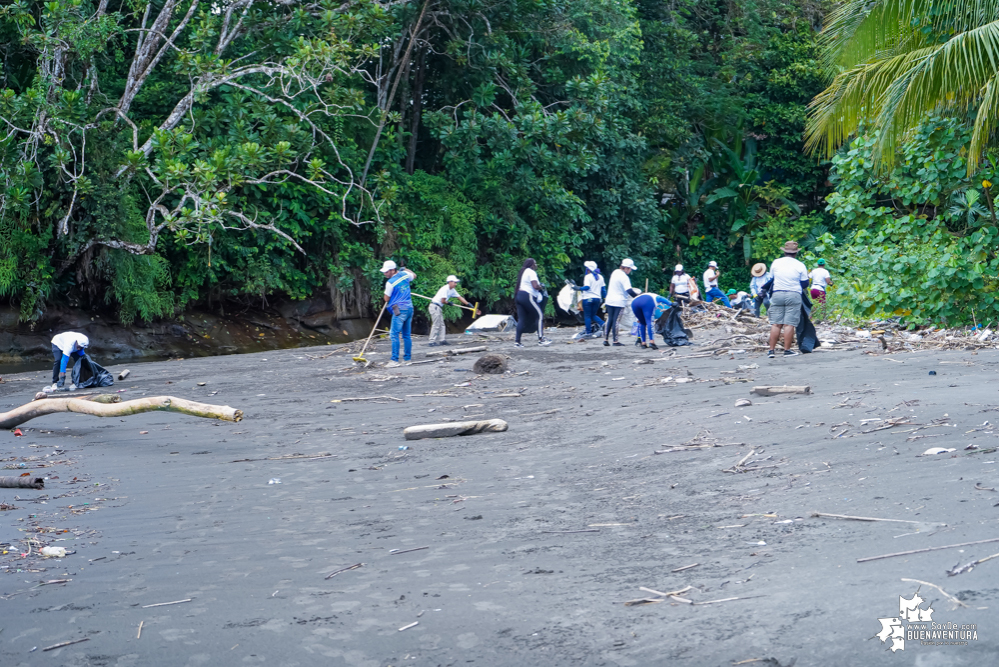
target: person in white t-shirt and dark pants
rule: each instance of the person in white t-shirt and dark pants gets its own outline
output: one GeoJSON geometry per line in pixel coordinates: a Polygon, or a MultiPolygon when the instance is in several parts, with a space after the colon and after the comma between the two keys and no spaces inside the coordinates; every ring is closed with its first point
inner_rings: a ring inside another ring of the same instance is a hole
{"type": "Polygon", "coordinates": [[[70,376],[72,376],[71,366],[75,364],[78,359],[86,354],[86,350],[89,345],[89,340],[86,335],[75,332],[62,332],[53,337],[51,341],[51,346],[54,362],[52,375],[53,385],[44,388],[46,392],[75,390],[75,386],[71,380],[68,388],[66,384],[67,367],[70,367],[70,376]]]}
{"type": "Polygon", "coordinates": [[[517,322],[515,347],[524,347],[521,343],[521,336],[526,331],[536,326],[539,345],[544,346],[550,345],[551,341],[545,338],[543,332],[543,312],[540,305],[543,299],[543,288],[538,278],[536,260],[530,258],[525,261],[516,281],[516,290],[515,301],[517,313],[517,322]]]}
{"type": "Polygon", "coordinates": [[[429,346],[450,345],[446,340],[446,331],[443,316],[443,308],[451,298],[457,298],[466,306],[471,305],[457,292],[456,287],[460,281],[455,275],[449,275],[446,280],[446,284],[439,289],[433,298],[429,306],[432,323],[429,346]]]}
{"type": "Polygon", "coordinates": [[[606,284],[595,261],[584,261],[585,273],[583,286],[573,286],[574,290],[580,292],[580,301],[584,316],[585,333],[580,337],[599,337],[600,332],[605,324],[598,314],[599,310],[606,288],[606,284]]]}
{"type": "Polygon", "coordinates": [[[609,340],[613,335],[613,346],[624,346],[619,341],[617,327],[617,323],[624,308],[628,305],[629,299],[639,295],[642,291],[631,287],[629,275],[637,267],[629,257],[621,261],[621,266],[612,273],[608,285],[605,303],[608,319],[606,324],[604,346],[611,346],[609,340]]]}
{"type": "Polygon", "coordinates": [[[718,280],[720,276],[720,272],[716,261],[710,261],[706,270],[703,275],[705,291],[704,301],[711,302],[716,298],[720,299],[725,306],[730,308],[731,304],[727,296],[720,289],[718,285],[718,280]]]}
{"type": "Polygon", "coordinates": [[[831,275],[825,267],[826,261],[820,258],[817,262],[817,267],[808,274],[811,281],[811,288],[810,293],[813,300],[817,302],[825,303],[827,287],[831,287],[833,283],[831,275]]]}
{"type": "Polygon", "coordinates": [[[691,298],[689,285],[692,277],[685,273],[684,268],[681,264],[676,264],[670,283],[670,296],[682,303],[689,303],[691,298]]]}
{"type": "Polygon", "coordinates": [[[771,326],[768,357],[774,358],[776,344],[783,330],[784,356],[793,356],[799,353],[791,349],[795,329],[800,321],[802,305],[802,291],[808,287],[808,271],[804,264],[797,259],[798,245],[795,241],[787,241],[783,248],[785,256],[776,260],[772,263],[770,272],[773,278],[768,315],[771,326]]]}

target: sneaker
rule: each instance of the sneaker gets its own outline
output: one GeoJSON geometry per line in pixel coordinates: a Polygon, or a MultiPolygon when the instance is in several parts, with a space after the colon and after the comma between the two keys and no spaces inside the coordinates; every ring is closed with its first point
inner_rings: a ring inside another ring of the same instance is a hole
{"type": "Polygon", "coordinates": [[[653,342],[651,342],[650,341],[649,346],[652,350],[659,350],[658,346],[653,342]]]}
{"type": "Polygon", "coordinates": [[[775,351],[772,349],[768,351],[767,356],[770,359],[774,359],[775,357],[775,351]]]}
{"type": "Polygon", "coordinates": [[[440,341],[439,345],[444,346],[448,346],[449,344],[446,340],[444,341],[440,341]]]}
{"type": "Polygon", "coordinates": [[[610,343],[606,340],[604,340],[603,345],[606,346],[610,346],[610,343]]]}
{"type": "Polygon", "coordinates": [[[635,344],[636,347],[644,347],[644,345],[640,339],[636,339],[635,344]]]}
{"type": "Polygon", "coordinates": [[[43,387],[42,391],[45,393],[51,393],[57,390],[57,384],[53,383],[52,385],[43,387]]]}
{"type": "Polygon", "coordinates": [[[541,346],[546,346],[551,345],[552,341],[546,338],[543,338],[538,341],[538,345],[541,346]]]}
{"type": "Polygon", "coordinates": [[[428,344],[428,347],[435,347],[439,346],[439,343],[435,342],[432,342],[428,344]]]}
{"type": "Polygon", "coordinates": [[[799,352],[795,350],[786,350],[783,352],[783,356],[786,357],[791,356],[795,356],[799,355],[799,352]]]}
{"type": "Polygon", "coordinates": [[[524,345],[521,343],[515,343],[514,346],[516,348],[524,348],[524,345]]]}
{"type": "Polygon", "coordinates": [[[403,364],[397,361],[390,361],[384,365],[387,368],[394,368],[399,367],[403,364]]]}
{"type": "Polygon", "coordinates": [[[625,344],[615,341],[613,344],[613,346],[619,346],[623,347],[624,345],[625,344]]]}

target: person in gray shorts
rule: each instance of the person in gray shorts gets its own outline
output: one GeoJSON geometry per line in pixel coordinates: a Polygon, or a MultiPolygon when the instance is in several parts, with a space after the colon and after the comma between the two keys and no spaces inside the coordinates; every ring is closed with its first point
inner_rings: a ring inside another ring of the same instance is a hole
{"type": "Polygon", "coordinates": [[[771,266],[771,274],[773,278],[773,284],[768,312],[771,329],[769,340],[768,358],[774,358],[776,344],[783,330],[784,356],[793,356],[799,353],[791,349],[795,328],[799,324],[802,305],[802,290],[808,287],[808,270],[803,263],[796,259],[799,244],[789,240],[783,247],[784,257],[775,260],[771,266]]]}

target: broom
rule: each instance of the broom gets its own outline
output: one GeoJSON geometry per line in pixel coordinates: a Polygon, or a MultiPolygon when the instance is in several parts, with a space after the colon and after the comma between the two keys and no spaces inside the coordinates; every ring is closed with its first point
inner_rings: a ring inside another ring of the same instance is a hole
{"type": "Polygon", "coordinates": [[[354,362],[367,363],[367,359],[363,355],[369,342],[373,336],[380,321],[381,316],[384,314],[388,302],[386,301],[383,306],[363,347],[359,355],[353,357],[354,362]]]}

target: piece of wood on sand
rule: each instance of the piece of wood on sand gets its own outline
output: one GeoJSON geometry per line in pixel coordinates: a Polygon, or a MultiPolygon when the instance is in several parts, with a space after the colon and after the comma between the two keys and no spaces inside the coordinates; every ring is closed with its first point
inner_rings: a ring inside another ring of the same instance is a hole
{"type": "Polygon", "coordinates": [[[508,424],[502,419],[490,419],[488,420],[457,422],[412,426],[405,428],[403,432],[406,440],[412,440],[469,435],[487,432],[502,432],[508,430],[508,424]]]}
{"type": "Polygon", "coordinates": [[[44,489],[44,478],[27,476],[26,477],[8,476],[0,476],[0,488],[17,488],[40,489],[44,489]]]}
{"type": "Polygon", "coordinates": [[[474,346],[476,347],[450,349],[439,351],[427,352],[425,356],[429,357],[442,356],[449,356],[488,351],[486,346],[474,346]]]}
{"type": "Polygon", "coordinates": [[[84,394],[79,394],[75,393],[71,395],[64,393],[57,393],[37,392],[34,397],[34,400],[38,400],[64,398],[68,398],[83,399],[95,402],[108,404],[121,402],[121,396],[117,394],[96,394],[92,393],[84,394]]]}
{"type": "Polygon", "coordinates": [[[781,386],[754,386],[751,393],[763,396],[774,396],[784,394],[811,394],[811,387],[806,385],[804,386],[792,386],[785,385],[781,386]]]}
{"type": "Polygon", "coordinates": [[[38,417],[55,413],[70,412],[100,417],[122,417],[152,411],[168,411],[184,413],[193,416],[235,422],[242,420],[243,412],[228,406],[221,406],[201,403],[170,396],[155,396],[109,404],[104,404],[72,397],[34,401],[0,415],[0,429],[10,429],[38,417]]]}
{"type": "Polygon", "coordinates": [[[59,643],[43,648],[42,651],[45,652],[53,650],[59,648],[75,644],[84,642],[89,641],[89,638],[82,638],[80,639],[72,640],[59,643]]]}
{"type": "Polygon", "coordinates": [[[970,546],[987,543],[999,542],[999,537],[984,540],[925,548],[876,556],[857,559],[858,563],[866,562],[894,557],[914,554],[947,549],[961,547],[970,546]]]}
{"type": "Polygon", "coordinates": [[[865,517],[814,512],[812,512],[810,517],[817,518],[832,518],[848,520],[853,520],[869,522],[898,522],[918,524],[928,522],[922,522],[910,520],[905,520],[889,519],[865,517]]]}

